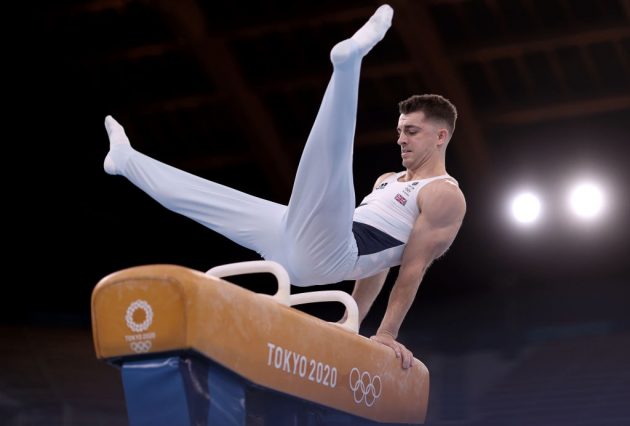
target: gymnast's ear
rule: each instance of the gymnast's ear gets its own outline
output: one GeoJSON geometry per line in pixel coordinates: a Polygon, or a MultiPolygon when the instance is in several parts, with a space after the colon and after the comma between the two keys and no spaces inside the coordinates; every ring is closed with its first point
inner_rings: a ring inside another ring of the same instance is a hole
{"type": "Polygon", "coordinates": [[[441,145],[445,144],[449,141],[450,137],[450,133],[447,128],[443,127],[438,130],[438,146],[441,145]]]}

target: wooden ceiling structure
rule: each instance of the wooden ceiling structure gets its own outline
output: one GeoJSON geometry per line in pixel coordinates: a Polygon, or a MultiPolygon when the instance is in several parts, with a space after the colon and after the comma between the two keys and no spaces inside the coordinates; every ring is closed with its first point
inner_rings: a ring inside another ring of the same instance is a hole
{"type": "MultiPolygon", "coordinates": [[[[209,173],[216,169],[253,167],[273,185],[276,195],[288,193],[299,154],[331,71],[327,52],[338,41],[352,34],[375,9],[378,2],[350,1],[291,2],[283,0],[263,2],[215,2],[196,0],[95,0],[58,3],[38,11],[48,38],[61,48],[63,66],[76,71],[72,80],[90,92],[94,100],[117,116],[134,137],[134,145],[193,173],[209,173]]],[[[555,119],[582,119],[590,115],[630,109],[630,0],[429,0],[425,1],[391,0],[395,13],[392,30],[364,61],[356,142],[358,151],[365,147],[389,146],[395,141],[396,103],[411,94],[426,92],[444,94],[458,106],[459,117],[454,157],[459,158],[463,175],[478,176],[492,170],[490,131],[495,127],[533,124],[555,119]]],[[[371,148],[379,158],[384,152],[371,148]]]]}

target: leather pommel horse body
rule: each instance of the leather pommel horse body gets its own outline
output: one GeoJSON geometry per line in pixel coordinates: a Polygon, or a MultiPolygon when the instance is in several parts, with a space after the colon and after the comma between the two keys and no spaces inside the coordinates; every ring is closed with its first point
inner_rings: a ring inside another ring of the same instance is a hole
{"type": "Polygon", "coordinates": [[[257,261],[220,266],[204,273],[176,265],[153,265],[130,268],[108,275],[98,283],[92,294],[92,322],[94,343],[97,357],[121,369],[130,425],[265,424],[322,424],[423,423],[426,415],[429,389],[429,374],[425,365],[416,359],[410,369],[403,370],[392,350],[358,334],[357,307],[350,295],[340,291],[320,291],[291,295],[286,271],[274,262],[257,261]],[[335,325],[294,309],[291,305],[332,299],[345,304],[349,315],[345,323],[335,325]],[[219,277],[253,272],[272,272],[278,279],[278,292],[274,295],[259,294],[230,283],[219,277]]]}

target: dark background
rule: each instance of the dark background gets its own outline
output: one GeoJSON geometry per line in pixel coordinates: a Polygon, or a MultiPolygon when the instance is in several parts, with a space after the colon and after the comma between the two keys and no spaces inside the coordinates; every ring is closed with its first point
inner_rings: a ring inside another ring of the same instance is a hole
{"type": "MultiPolygon", "coordinates": [[[[401,169],[395,133],[398,102],[414,93],[441,93],[456,103],[461,117],[447,156],[447,167],[467,196],[468,210],[462,230],[449,252],[430,267],[399,337],[431,371],[430,424],[630,424],[630,309],[628,166],[630,158],[630,4],[623,0],[451,0],[393,1],[394,26],[363,62],[354,167],[357,198],[363,197],[380,174],[401,169]],[[607,207],[601,220],[585,226],[566,213],[566,194],[573,180],[593,176],[606,188],[607,207]],[[525,186],[536,189],[545,202],[541,223],[527,228],[514,226],[505,211],[511,193],[525,186]]],[[[368,1],[269,2],[151,1],[97,0],[30,4],[15,42],[17,78],[7,81],[18,117],[6,125],[18,135],[7,141],[6,184],[11,201],[7,223],[10,269],[19,273],[5,288],[1,318],[0,415],[7,424],[125,424],[124,399],[116,371],[95,360],[90,337],[90,294],[99,279],[124,267],[169,262],[200,270],[224,263],[256,259],[256,255],[157,204],[123,178],[106,175],[101,166],[109,145],[102,121],[110,113],[123,124],[135,148],[168,164],[255,195],[286,204],[299,156],[331,71],[329,49],[362,25],[380,3],[368,1]]],[[[361,330],[366,336],[374,332],[383,314],[395,270],[361,330]]],[[[266,278],[234,280],[257,291],[271,291],[272,283],[266,278]]],[[[327,320],[337,320],[340,306],[303,308],[327,320]]],[[[322,287],[352,291],[349,282],[322,287]]]]}

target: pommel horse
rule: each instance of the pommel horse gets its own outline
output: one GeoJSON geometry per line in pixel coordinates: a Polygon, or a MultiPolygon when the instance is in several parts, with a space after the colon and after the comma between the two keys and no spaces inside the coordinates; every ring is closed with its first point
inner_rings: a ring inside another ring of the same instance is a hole
{"type": "Polygon", "coordinates": [[[104,277],[94,288],[91,301],[93,337],[97,357],[121,370],[130,426],[237,425],[419,424],[425,421],[429,391],[429,372],[423,363],[415,359],[411,368],[403,370],[392,350],[358,334],[358,309],[352,297],[343,291],[318,291],[291,295],[288,273],[276,262],[256,261],[217,266],[204,273],[176,265],[147,265],[122,270],[104,277]],[[221,279],[225,276],[264,272],[275,274],[279,288],[274,295],[258,294],[221,279]],[[293,308],[295,304],[337,300],[345,305],[348,315],[344,323],[330,323],[293,308]]]}

